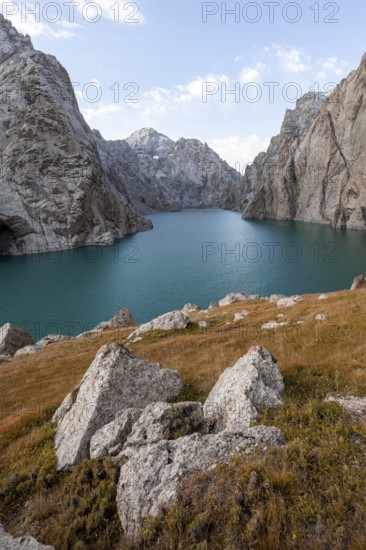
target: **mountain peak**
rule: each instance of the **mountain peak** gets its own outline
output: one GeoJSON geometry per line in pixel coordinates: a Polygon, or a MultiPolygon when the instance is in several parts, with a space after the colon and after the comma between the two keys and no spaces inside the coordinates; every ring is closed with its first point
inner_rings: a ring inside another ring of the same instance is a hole
{"type": "Polygon", "coordinates": [[[9,20],[5,19],[1,13],[0,15],[0,63],[2,63],[12,55],[16,52],[23,49],[33,49],[32,43],[30,38],[28,35],[24,36],[23,34],[19,33],[9,20]]]}

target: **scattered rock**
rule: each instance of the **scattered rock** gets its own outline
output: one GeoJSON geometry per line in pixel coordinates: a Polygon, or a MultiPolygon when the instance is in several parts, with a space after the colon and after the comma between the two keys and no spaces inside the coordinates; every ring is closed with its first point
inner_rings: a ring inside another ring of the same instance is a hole
{"type": "Polygon", "coordinates": [[[199,321],[198,323],[199,327],[205,328],[209,327],[209,323],[205,321],[199,321]]]}
{"type": "Polygon", "coordinates": [[[179,309],[165,314],[160,316],[153,320],[145,324],[140,325],[133,333],[129,335],[129,339],[130,339],[150,331],[161,330],[172,330],[185,329],[189,322],[188,316],[183,313],[179,309]]]}
{"type": "Polygon", "coordinates": [[[283,318],[286,316],[282,313],[280,314],[279,314],[275,317],[279,318],[283,318]]]}
{"type": "Polygon", "coordinates": [[[287,297],[281,294],[275,294],[270,296],[269,301],[272,303],[277,303],[278,301],[286,298],[287,297]]]}
{"type": "Polygon", "coordinates": [[[325,314],[319,314],[315,316],[315,320],[318,321],[326,321],[327,319],[327,315],[325,314]]]}
{"type": "Polygon", "coordinates": [[[355,278],[351,287],[351,290],[361,289],[366,287],[366,278],[364,275],[360,275],[356,277],[355,278]]]}
{"type": "Polygon", "coordinates": [[[48,335],[43,338],[33,345],[26,346],[22,348],[15,353],[15,356],[18,356],[28,354],[32,354],[37,353],[41,351],[46,347],[54,343],[62,341],[69,340],[70,337],[62,335],[48,335]]]}
{"type": "Polygon", "coordinates": [[[284,390],[284,384],[282,376],[278,368],[276,360],[267,349],[259,347],[252,347],[246,355],[239,359],[234,366],[225,370],[210,393],[204,405],[204,414],[210,429],[216,432],[227,429],[235,430],[247,428],[258,419],[259,413],[263,407],[275,407],[282,404],[281,396],[284,390]]]}
{"type": "Polygon", "coordinates": [[[324,401],[328,403],[335,402],[342,406],[352,417],[354,420],[358,420],[362,419],[366,417],[366,398],[363,398],[351,396],[328,396],[324,401]]]}
{"type": "Polygon", "coordinates": [[[323,294],[325,293],[321,294],[318,298],[318,300],[325,300],[329,298],[329,295],[327,294],[323,294]]]}
{"type": "Polygon", "coordinates": [[[200,307],[194,304],[188,303],[189,304],[185,304],[181,311],[182,311],[183,314],[188,315],[191,313],[195,312],[200,311],[200,307]]]}
{"type": "Polygon", "coordinates": [[[85,332],[84,332],[76,336],[76,340],[77,339],[85,340],[100,336],[104,330],[101,328],[97,329],[95,329],[85,332]]]}
{"type": "Polygon", "coordinates": [[[0,357],[0,364],[3,363],[12,358],[13,357],[9,354],[8,353],[4,354],[1,354],[0,357]]]}
{"type": "Polygon", "coordinates": [[[213,467],[218,463],[229,464],[233,455],[249,454],[256,448],[264,451],[270,446],[280,445],[284,443],[284,437],[281,431],[276,428],[259,426],[237,433],[233,433],[226,431],[216,435],[202,435],[197,433],[171,441],[162,440],[156,443],[146,445],[139,447],[129,447],[123,451],[126,462],[122,465],[117,493],[117,506],[122,525],[126,534],[131,537],[136,536],[144,521],[148,515],[157,516],[162,506],[170,506],[176,498],[176,492],[178,484],[184,477],[195,472],[200,472],[213,467]]]}
{"type": "Polygon", "coordinates": [[[281,322],[279,323],[275,321],[271,321],[271,322],[266,323],[262,326],[262,330],[272,330],[278,328],[283,327],[288,325],[288,322],[281,322]]]}
{"type": "Polygon", "coordinates": [[[11,535],[5,531],[0,523],[0,546],[1,550],[55,550],[53,546],[47,546],[40,543],[37,540],[30,536],[23,536],[15,538],[11,535]]]}
{"type": "Polygon", "coordinates": [[[255,300],[260,298],[260,296],[258,295],[253,295],[245,293],[231,293],[226,296],[226,297],[219,301],[219,307],[222,307],[230,305],[237,302],[244,301],[255,300]]]}
{"type": "Polygon", "coordinates": [[[209,310],[214,309],[219,307],[219,305],[215,302],[212,301],[209,306],[208,309],[209,310]]]}
{"type": "Polygon", "coordinates": [[[300,320],[295,323],[298,325],[304,325],[305,323],[305,321],[304,320],[300,320]]]}
{"type": "Polygon", "coordinates": [[[55,445],[58,462],[58,469],[64,470],[69,469],[89,455],[90,440],[98,430],[115,419],[117,414],[128,408],[142,408],[155,401],[169,400],[177,396],[182,390],[184,385],[178,372],[164,368],[161,364],[146,361],[122,345],[112,344],[101,348],[82,380],[76,399],[71,408],[65,415],[58,426],[55,438],[55,445]]]}
{"type": "Polygon", "coordinates": [[[278,300],[277,303],[277,307],[280,308],[291,307],[304,300],[302,296],[291,296],[293,297],[283,298],[278,300]]]}
{"type": "Polygon", "coordinates": [[[115,314],[113,318],[109,321],[104,322],[100,323],[95,327],[94,331],[103,330],[109,328],[121,328],[126,327],[133,326],[137,324],[131,312],[128,308],[123,308],[115,314]]]}
{"type": "Polygon", "coordinates": [[[156,402],[146,407],[138,420],[133,427],[132,431],[127,440],[124,450],[130,446],[138,446],[156,443],[163,439],[170,440],[179,438],[197,432],[205,432],[205,424],[202,404],[195,402],[186,402],[174,404],[170,404],[162,402],[156,402]]]}
{"type": "Polygon", "coordinates": [[[0,354],[3,355],[10,354],[8,355],[13,355],[20,349],[26,346],[34,344],[34,340],[25,330],[18,328],[11,324],[7,323],[0,328],[0,354]]]}
{"type": "Polygon", "coordinates": [[[240,312],[234,314],[234,322],[236,322],[244,320],[250,313],[249,311],[244,310],[240,312]]]}
{"type": "Polygon", "coordinates": [[[114,420],[96,432],[91,439],[90,446],[90,458],[95,459],[101,459],[108,455],[115,456],[120,453],[134,425],[141,415],[143,411],[142,409],[130,408],[119,413],[114,420]]]}

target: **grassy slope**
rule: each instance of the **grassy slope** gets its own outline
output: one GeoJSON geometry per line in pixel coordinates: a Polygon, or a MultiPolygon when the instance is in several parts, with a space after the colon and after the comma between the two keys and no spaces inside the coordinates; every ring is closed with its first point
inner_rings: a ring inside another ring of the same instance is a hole
{"type": "MultiPolygon", "coordinates": [[[[204,315],[192,314],[192,324],[186,331],[148,334],[141,343],[130,346],[146,359],[162,362],[167,367],[180,370],[187,385],[181,399],[204,400],[222,371],[233,364],[254,344],[269,348],[279,361],[286,385],[284,405],[274,413],[264,412],[262,422],[282,427],[288,442],[285,448],[271,451],[269,455],[235,459],[230,467],[216,469],[188,480],[182,485],[178,503],[160,521],[148,521],[136,548],[182,549],[301,548],[366,548],[366,430],[363,424],[353,422],[334,404],[322,404],[326,393],[342,392],[366,396],[366,291],[333,293],[327,301],[318,301],[318,296],[306,296],[305,301],[281,312],[290,323],[288,327],[269,332],[260,330],[264,322],[275,320],[279,312],[276,304],[260,301],[238,304],[208,312],[210,326],[207,330],[198,327],[197,322],[204,315]],[[245,309],[251,312],[245,321],[233,323],[233,313],[245,309]],[[327,322],[316,322],[314,318],[319,312],[328,314],[327,322]],[[296,325],[298,320],[305,320],[305,325],[296,325]]],[[[122,535],[115,509],[115,484],[118,474],[111,461],[98,462],[86,461],[70,474],[57,474],[52,443],[53,429],[50,420],[52,413],[68,392],[78,384],[101,345],[114,341],[125,342],[128,330],[109,331],[85,341],[60,342],[34,356],[19,357],[0,367],[0,519],[13,534],[29,533],[59,549],[106,549],[130,547],[122,535]]]]}

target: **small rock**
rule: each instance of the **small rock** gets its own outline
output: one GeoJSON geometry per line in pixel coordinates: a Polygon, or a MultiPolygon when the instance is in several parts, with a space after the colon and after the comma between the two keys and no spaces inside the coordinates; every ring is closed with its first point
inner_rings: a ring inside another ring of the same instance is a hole
{"type": "Polygon", "coordinates": [[[363,398],[351,396],[329,396],[323,401],[328,403],[335,402],[342,406],[352,417],[354,420],[358,420],[366,418],[366,398],[363,398]]]}
{"type": "Polygon", "coordinates": [[[185,304],[181,311],[182,311],[183,314],[188,315],[191,313],[198,311],[200,311],[200,307],[194,304],[188,303],[189,304],[185,304]]]}
{"type": "Polygon", "coordinates": [[[265,407],[272,408],[282,404],[282,394],[284,390],[284,384],[282,376],[277,366],[277,362],[270,352],[264,348],[258,347],[252,347],[246,355],[240,358],[234,366],[225,370],[211,391],[204,405],[204,413],[206,421],[211,429],[216,433],[226,429],[237,431],[248,427],[257,421],[261,409],[265,407]]]}
{"type": "Polygon", "coordinates": [[[269,301],[272,303],[277,303],[279,300],[287,298],[285,297],[287,296],[280,294],[275,294],[270,296],[269,301]]]}
{"type": "Polygon", "coordinates": [[[4,530],[3,526],[0,523],[0,546],[1,550],[55,550],[53,546],[47,546],[40,543],[37,540],[30,536],[23,536],[15,538],[4,530]]]}
{"type": "Polygon", "coordinates": [[[321,294],[318,298],[318,300],[325,300],[329,298],[329,295],[327,294],[321,294]]]}
{"type": "Polygon", "coordinates": [[[253,295],[245,293],[231,293],[226,296],[226,297],[219,301],[219,307],[223,307],[226,306],[242,301],[246,301],[259,299],[261,297],[258,295],[253,295]]]}
{"type": "Polygon", "coordinates": [[[272,330],[278,328],[283,327],[288,325],[288,322],[281,322],[279,323],[275,321],[271,321],[271,322],[266,323],[262,326],[262,330],[272,330]]]}
{"type": "Polygon", "coordinates": [[[249,311],[244,310],[240,312],[234,314],[234,322],[236,322],[244,320],[250,313],[249,311]]]}
{"type": "Polygon", "coordinates": [[[208,309],[209,310],[214,309],[219,307],[219,305],[215,302],[212,301],[209,306],[208,309]]]}
{"type": "Polygon", "coordinates": [[[279,299],[277,302],[277,307],[280,308],[291,307],[304,300],[302,296],[291,296],[293,297],[279,299]]]}
{"type": "Polygon", "coordinates": [[[34,340],[25,330],[18,328],[11,324],[7,323],[0,328],[0,354],[2,355],[6,354],[13,355],[20,349],[26,346],[34,344],[34,340]]]}
{"type": "Polygon", "coordinates": [[[199,321],[198,324],[200,327],[205,328],[209,327],[209,323],[205,321],[199,321]]]}
{"type": "Polygon", "coordinates": [[[326,314],[319,314],[315,316],[315,320],[318,321],[326,321],[327,319],[327,318],[326,314]]]}
{"type": "Polygon", "coordinates": [[[17,356],[28,354],[32,354],[37,353],[41,351],[46,347],[54,343],[62,341],[69,340],[70,337],[62,335],[48,335],[43,338],[33,345],[23,347],[14,354],[17,356]]]}
{"type": "Polygon", "coordinates": [[[366,287],[366,278],[364,275],[360,275],[356,277],[355,276],[353,283],[351,287],[351,290],[361,289],[366,287]]]}
{"type": "Polygon", "coordinates": [[[172,330],[185,329],[189,322],[188,316],[183,313],[179,310],[167,313],[145,324],[140,325],[134,332],[130,334],[128,338],[130,339],[150,331],[161,330],[172,330]]]}
{"type": "Polygon", "coordinates": [[[100,323],[96,326],[94,330],[98,331],[99,330],[103,330],[107,328],[121,328],[126,327],[133,326],[137,324],[131,312],[128,308],[123,308],[115,314],[113,318],[109,321],[104,322],[100,323]]]}

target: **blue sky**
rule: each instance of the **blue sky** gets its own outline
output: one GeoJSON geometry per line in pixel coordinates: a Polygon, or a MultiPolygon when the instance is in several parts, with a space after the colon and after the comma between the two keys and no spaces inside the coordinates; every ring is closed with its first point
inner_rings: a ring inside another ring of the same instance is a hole
{"type": "Polygon", "coordinates": [[[293,108],[297,97],[313,88],[325,91],[358,66],[366,47],[365,35],[366,3],[360,1],[310,2],[201,2],[197,0],[178,2],[163,0],[138,0],[134,2],[103,0],[91,3],[84,0],[66,3],[58,0],[54,2],[10,2],[2,4],[2,10],[20,31],[29,33],[36,48],[55,55],[68,71],[75,88],[81,110],[91,127],[98,128],[107,140],[124,138],[143,126],[152,127],[174,139],[181,137],[195,137],[206,142],[231,164],[243,168],[259,152],[266,149],[270,137],[278,133],[286,108],[293,108]]]}

